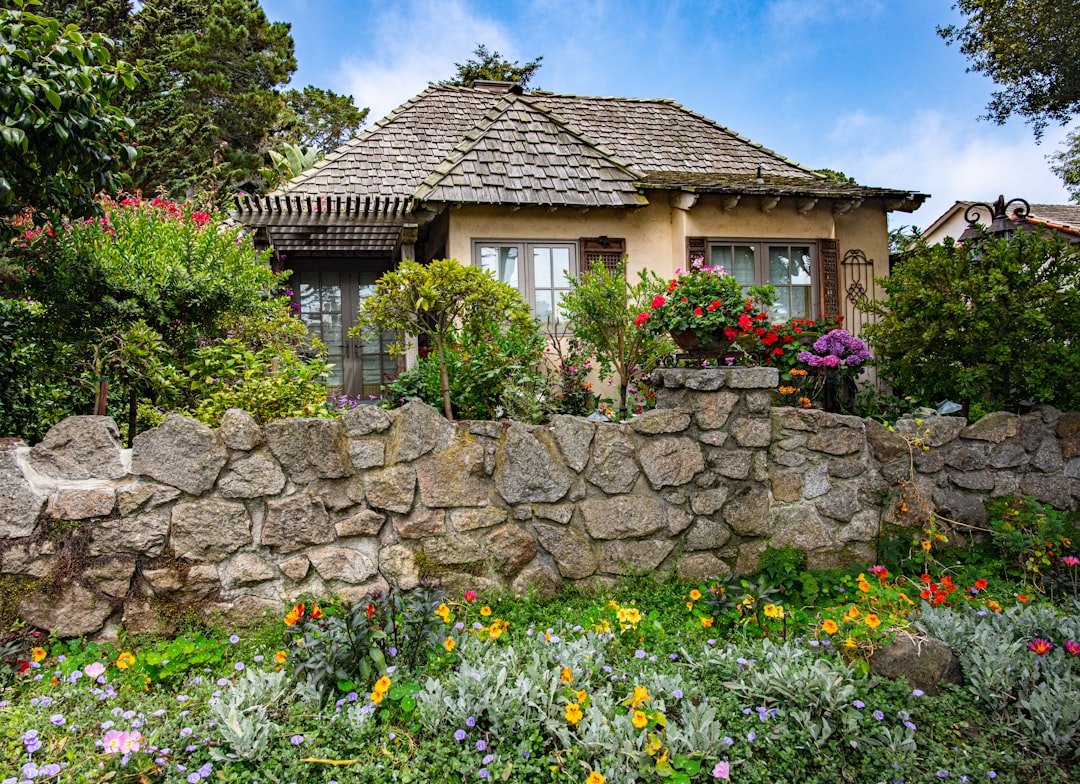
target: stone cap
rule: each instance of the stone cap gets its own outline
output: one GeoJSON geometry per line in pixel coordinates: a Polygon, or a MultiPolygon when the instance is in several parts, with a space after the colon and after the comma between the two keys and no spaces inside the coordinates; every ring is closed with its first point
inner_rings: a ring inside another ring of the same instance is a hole
{"type": "Polygon", "coordinates": [[[661,368],[654,371],[651,377],[653,384],[670,388],[685,388],[700,391],[714,391],[724,387],[735,389],[775,389],[779,383],[779,374],[777,368],[767,367],[726,367],[722,368],[661,368]]]}

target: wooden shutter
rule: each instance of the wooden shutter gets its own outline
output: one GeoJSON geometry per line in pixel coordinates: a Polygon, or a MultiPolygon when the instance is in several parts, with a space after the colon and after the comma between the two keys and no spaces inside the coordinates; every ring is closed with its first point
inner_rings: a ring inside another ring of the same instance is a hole
{"type": "Polygon", "coordinates": [[[840,269],[837,240],[831,239],[822,239],[818,242],[822,315],[826,317],[835,317],[841,315],[840,302],[840,269]]]}
{"type": "Polygon", "coordinates": [[[707,240],[703,237],[687,237],[687,253],[685,269],[691,269],[694,259],[699,258],[703,258],[708,265],[707,250],[707,240]]]}
{"type": "Polygon", "coordinates": [[[604,236],[597,238],[584,238],[580,240],[582,251],[582,271],[588,271],[598,264],[602,265],[610,272],[614,272],[626,254],[626,242],[624,238],[611,238],[604,236]]]}

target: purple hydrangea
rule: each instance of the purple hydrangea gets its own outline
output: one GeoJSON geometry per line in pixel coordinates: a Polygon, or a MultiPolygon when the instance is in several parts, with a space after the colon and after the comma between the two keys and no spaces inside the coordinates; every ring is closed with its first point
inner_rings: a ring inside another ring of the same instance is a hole
{"type": "Polygon", "coordinates": [[[818,338],[812,346],[813,351],[803,351],[798,354],[798,360],[814,368],[839,369],[859,368],[871,357],[865,342],[842,329],[835,329],[818,338]]]}

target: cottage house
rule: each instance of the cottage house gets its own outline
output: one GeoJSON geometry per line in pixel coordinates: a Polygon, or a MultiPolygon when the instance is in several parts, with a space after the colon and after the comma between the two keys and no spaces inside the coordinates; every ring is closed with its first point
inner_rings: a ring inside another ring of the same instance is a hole
{"type": "Polygon", "coordinates": [[[254,230],[257,242],[273,249],[276,264],[289,270],[301,318],[329,348],[337,382],[347,394],[372,394],[396,367],[385,351],[391,335],[364,342],[346,336],[359,304],[381,274],[403,259],[453,258],[487,268],[499,279],[519,288],[539,319],[558,318],[559,301],[571,277],[594,264],[614,264],[625,255],[630,276],[647,267],[668,278],[696,256],[725,267],[745,285],[772,283],[780,296],[775,315],[781,318],[854,313],[853,302],[875,292],[874,277],[888,274],[887,212],[915,210],[927,196],[916,192],[863,186],[819,175],[669,100],[592,97],[523,91],[517,84],[478,81],[472,88],[430,86],[272,195],[237,198],[237,218],[254,230]]]}

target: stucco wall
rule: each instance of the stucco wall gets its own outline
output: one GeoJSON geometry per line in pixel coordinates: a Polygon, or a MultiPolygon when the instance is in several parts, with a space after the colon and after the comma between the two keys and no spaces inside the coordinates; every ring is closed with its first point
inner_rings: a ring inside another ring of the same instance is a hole
{"type": "Polygon", "coordinates": [[[512,211],[502,207],[466,206],[450,210],[447,254],[462,261],[471,261],[473,240],[552,240],[575,241],[582,237],[610,236],[626,239],[629,274],[634,278],[640,269],[651,269],[667,279],[686,264],[686,238],[690,236],[732,239],[791,239],[815,242],[820,239],[837,239],[841,259],[847,250],[858,249],[875,262],[874,277],[888,275],[888,235],[886,214],[879,200],[869,200],[847,213],[835,215],[832,200],[821,200],[805,214],[799,212],[796,199],[784,198],[770,212],[762,211],[762,197],[743,196],[732,210],[724,210],[724,197],[704,193],[688,211],[672,206],[672,192],[649,192],[650,204],[639,209],[548,209],[533,207],[512,211]]]}
{"type": "Polygon", "coordinates": [[[360,597],[393,581],[407,587],[426,574],[453,586],[553,590],[563,583],[605,584],[631,571],[676,572],[692,580],[753,570],[768,544],[801,548],[814,568],[872,559],[881,524],[918,524],[917,514],[901,514],[893,490],[903,486],[910,508],[922,496],[945,516],[968,523],[985,524],[984,498],[1020,492],[1067,510],[1080,502],[1080,416],[1044,408],[1022,417],[996,413],[970,426],[960,419],[938,416],[918,425],[907,419],[894,434],[871,420],[769,406],[777,372],[771,368],[657,371],[658,408],[625,424],[599,423],[561,415],[544,428],[509,422],[448,422],[434,409],[415,402],[393,412],[364,406],[337,420],[295,419],[258,426],[244,411],[229,411],[217,431],[178,416],[136,437],[132,450],[121,450],[115,423],[102,417],[76,417],[60,423],[33,449],[12,438],[0,443],[0,597],[26,621],[65,636],[113,631],[121,623],[133,631],[167,631],[178,611],[224,612],[243,620],[306,594],[360,597]],[[931,445],[930,451],[911,450],[914,437],[931,445]]]}

